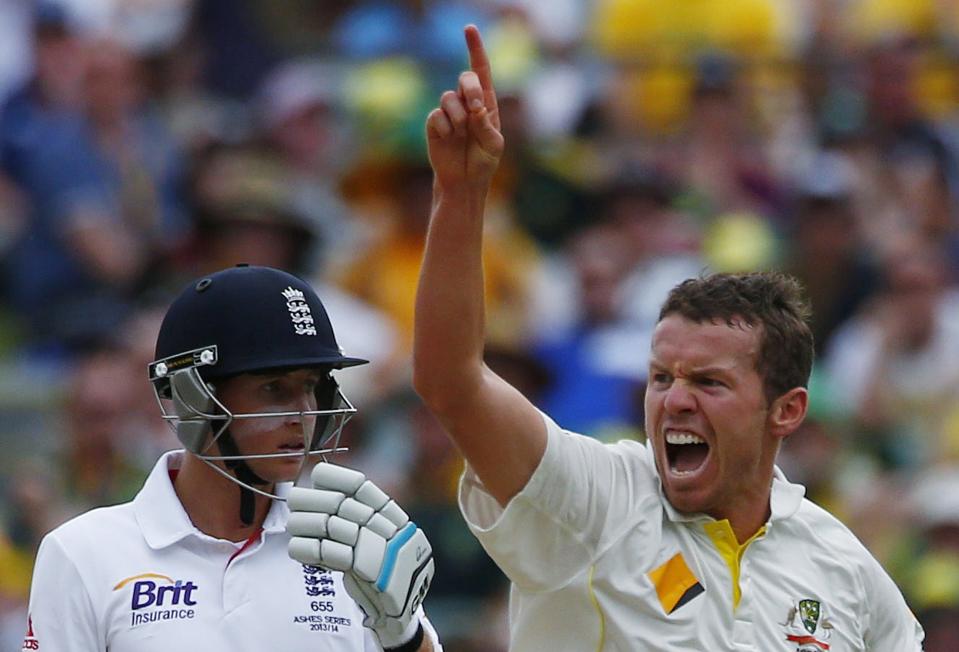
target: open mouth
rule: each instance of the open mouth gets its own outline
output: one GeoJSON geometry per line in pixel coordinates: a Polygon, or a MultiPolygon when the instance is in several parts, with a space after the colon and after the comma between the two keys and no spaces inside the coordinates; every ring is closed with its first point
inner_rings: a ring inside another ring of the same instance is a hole
{"type": "Polygon", "coordinates": [[[669,469],[676,475],[690,475],[700,470],[706,462],[709,452],[709,446],[706,441],[697,435],[688,432],[670,431],[666,434],[666,452],[669,469]]]}

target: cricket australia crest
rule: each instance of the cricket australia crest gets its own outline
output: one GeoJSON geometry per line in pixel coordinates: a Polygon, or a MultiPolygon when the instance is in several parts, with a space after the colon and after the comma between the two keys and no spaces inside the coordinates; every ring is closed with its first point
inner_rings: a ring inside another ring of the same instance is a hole
{"type": "Polygon", "coordinates": [[[829,618],[825,615],[822,603],[817,600],[807,598],[799,600],[790,608],[784,623],[786,640],[797,645],[794,652],[828,652],[830,648],[830,642],[833,626],[829,618]]]}

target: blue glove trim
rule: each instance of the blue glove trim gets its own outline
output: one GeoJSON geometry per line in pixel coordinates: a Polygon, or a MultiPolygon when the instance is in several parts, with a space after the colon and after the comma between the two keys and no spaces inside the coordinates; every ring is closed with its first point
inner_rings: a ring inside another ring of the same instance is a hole
{"type": "Polygon", "coordinates": [[[399,550],[415,534],[417,527],[413,522],[409,522],[406,526],[391,539],[387,546],[381,572],[376,582],[376,587],[378,591],[383,592],[386,590],[390,578],[393,572],[399,550]]]}

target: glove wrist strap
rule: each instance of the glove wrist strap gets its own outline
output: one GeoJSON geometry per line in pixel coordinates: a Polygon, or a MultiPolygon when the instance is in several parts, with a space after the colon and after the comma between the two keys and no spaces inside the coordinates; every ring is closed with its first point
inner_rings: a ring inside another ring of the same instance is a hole
{"type": "Polygon", "coordinates": [[[425,634],[424,629],[418,618],[415,622],[417,626],[412,638],[400,646],[385,648],[386,652],[415,652],[419,650],[423,642],[425,634]]]}

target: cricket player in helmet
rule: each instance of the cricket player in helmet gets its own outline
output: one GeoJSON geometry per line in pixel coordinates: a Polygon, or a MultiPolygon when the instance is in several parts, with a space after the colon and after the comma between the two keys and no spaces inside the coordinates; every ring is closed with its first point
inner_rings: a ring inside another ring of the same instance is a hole
{"type": "Polygon", "coordinates": [[[236,652],[276,649],[326,652],[433,651],[443,649],[420,604],[433,576],[432,550],[425,536],[398,505],[359,472],[323,461],[311,471],[311,487],[291,487],[308,460],[337,449],[340,431],[354,410],[340,391],[331,372],[367,362],[341,353],[322,303],[307,283],[285,272],[265,267],[237,266],[195,280],[174,300],[161,326],[154,360],[147,368],[164,416],[186,449],[164,453],[132,502],[89,511],[55,529],[42,541],[35,566],[24,649],[151,652],[179,649],[236,652]]]}
{"type": "Polygon", "coordinates": [[[362,359],[345,356],[338,347],[329,318],[319,298],[308,284],[288,273],[271,268],[239,266],[204,277],[187,287],[171,305],[162,323],[156,346],[156,360],[149,365],[149,375],[165,418],[173,424],[183,447],[211,468],[241,486],[241,518],[248,523],[252,518],[253,492],[276,498],[262,488],[270,483],[253,471],[251,460],[296,458],[302,469],[310,456],[333,451],[321,447],[328,442],[337,443],[342,427],[355,410],[340,390],[330,371],[367,363],[362,359]],[[217,384],[242,374],[260,374],[302,368],[314,369],[317,373],[313,404],[310,408],[251,413],[235,413],[217,397],[217,384]],[[304,425],[301,442],[286,441],[275,451],[253,453],[244,449],[231,430],[233,424],[246,419],[281,419],[299,415],[304,425]]]}
{"type": "Polygon", "coordinates": [[[310,459],[337,452],[343,427],[355,410],[341,391],[331,372],[368,362],[341,352],[324,306],[309,284],[290,274],[273,268],[240,265],[199,279],[183,290],[168,310],[157,337],[156,358],[147,369],[164,417],[172,424],[187,453],[183,465],[201,472],[198,462],[239,486],[239,519],[245,527],[260,523],[271,499],[286,500],[291,511],[288,523],[290,556],[304,563],[342,571],[345,588],[365,614],[364,625],[372,629],[385,649],[414,650],[438,648],[435,632],[426,637],[419,608],[434,571],[429,541],[401,509],[361,473],[325,462],[312,469],[312,488],[293,488],[286,497],[278,494],[277,484],[297,479],[310,459]]]}

